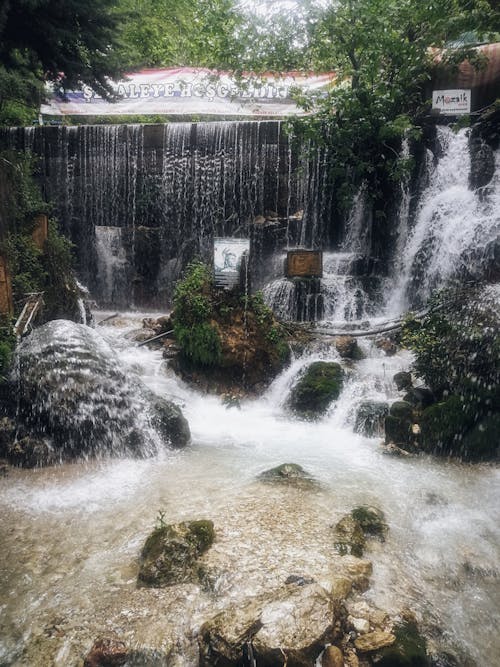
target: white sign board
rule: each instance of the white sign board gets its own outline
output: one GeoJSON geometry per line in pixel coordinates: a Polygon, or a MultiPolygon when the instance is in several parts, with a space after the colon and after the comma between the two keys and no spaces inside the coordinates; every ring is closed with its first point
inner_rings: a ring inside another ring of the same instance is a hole
{"type": "Polygon", "coordinates": [[[309,76],[296,72],[292,72],[273,75],[267,74],[258,77],[247,75],[237,79],[228,73],[199,68],[183,67],[141,71],[129,74],[124,80],[112,83],[117,101],[109,102],[97,95],[89,88],[84,86],[82,90],[68,91],[64,100],[53,94],[47,104],[42,105],[41,113],[47,115],[208,115],[281,116],[304,113],[295,103],[292,97],[293,89],[322,92],[334,81],[335,75],[331,73],[309,76]]]}
{"type": "Polygon", "coordinates": [[[469,114],[471,109],[471,89],[457,89],[455,90],[434,90],[432,98],[432,108],[440,111],[441,114],[446,115],[454,115],[469,114]]]}
{"type": "Polygon", "coordinates": [[[250,249],[250,239],[241,239],[216,237],[214,240],[214,263],[215,281],[216,285],[228,288],[232,288],[239,284],[242,259],[245,252],[248,256],[250,249]]]}

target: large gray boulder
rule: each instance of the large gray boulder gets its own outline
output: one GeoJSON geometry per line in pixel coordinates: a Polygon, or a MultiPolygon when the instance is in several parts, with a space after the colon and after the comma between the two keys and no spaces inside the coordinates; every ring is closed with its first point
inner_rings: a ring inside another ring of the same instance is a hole
{"type": "Polygon", "coordinates": [[[18,351],[19,387],[19,420],[22,430],[34,437],[49,439],[53,454],[58,460],[99,455],[128,455],[143,456],[153,454],[164,444],[183,445],[189,438],[189,428],[179,409],[171,403],[153,397],[137,378],[130,380],[121,367],[117,356],[98,332],[86,326],[63,320],[54,320],[33,331],[20,345],[18,351]]]}

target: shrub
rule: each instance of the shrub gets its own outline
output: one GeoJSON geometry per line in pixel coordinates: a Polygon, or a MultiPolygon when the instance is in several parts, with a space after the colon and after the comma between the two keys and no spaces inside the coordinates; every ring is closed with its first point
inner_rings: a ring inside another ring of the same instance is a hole
{"type": "Polygon", "coordinates": [[[213,300],[212,296],[213,280],[209,267],[198,261],[194,261],[188,265],[184,278],[177,283],[174,294],[174,333],[185,357],[191,362],[209,366],[217,364],[220,359],[221,351],[221,343],[217,329],[211,321],[213,313],[213,300]]]}

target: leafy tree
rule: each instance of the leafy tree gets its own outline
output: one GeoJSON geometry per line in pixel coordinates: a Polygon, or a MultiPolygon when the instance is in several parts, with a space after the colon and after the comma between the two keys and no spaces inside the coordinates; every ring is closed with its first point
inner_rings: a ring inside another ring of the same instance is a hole
{"type": "Polygon", "coordinates": [[[9,0],[3,0],[0,9],[0,113],[2,122],[22,122],[33,115],[33,109],[37,107],[43,95],[45,81],[52,81],[61,94],[74,87],[86,84],[102,96],[111,96],[112,90],[108,79],[118,76],[123,71],[118,56],[119,26],[124,13],[117,6],[118,0],[9,0]]]}
{"type": "Polygon", "coordinates": [[[230,66],[236,62],[240,48],[236,38],[236,32],[242,18],[234,6],[232,0],[200,0],[194,3],[187,0],[121,0],[121,7],[128,18],[122,25],[122,38],[124,46],[120,53],[123,65],[133,70],[143,66],[195,66],[219,68],[230,66]]]}

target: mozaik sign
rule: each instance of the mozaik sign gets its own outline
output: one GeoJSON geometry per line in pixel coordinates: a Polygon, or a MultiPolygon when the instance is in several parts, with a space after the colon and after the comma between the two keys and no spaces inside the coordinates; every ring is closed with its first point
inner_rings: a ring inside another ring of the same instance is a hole
{"type": "Polygon", "coordinates": [[[432,105],[433,110],[439,110],[442,115],[458,115],[470,113],[471,107],[471,90],[463,89],[458,89],[454,90],[433,90],[432,105]]]}
{"type": "Polygon", "coordinates": [[[52,95],[50,102],[42,106],[41,113],[47,115],[129,115],[136,114],[195,115],[220,115],[277,116],[302,113],[291,97],[293,90],[322,92],[334,79],[333,73],[314,76],[305,76],[296,72],[254,77],[247,75],[238,80],[225,73],[198,68],[170,68],[157,70],[145,70],[128,75],[126,79],[112,84],[116,94],[116,101],[110,102],[97,95],[89,88],[68,92],[64,100],[52,95]]]}

